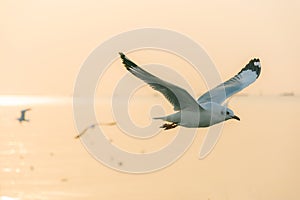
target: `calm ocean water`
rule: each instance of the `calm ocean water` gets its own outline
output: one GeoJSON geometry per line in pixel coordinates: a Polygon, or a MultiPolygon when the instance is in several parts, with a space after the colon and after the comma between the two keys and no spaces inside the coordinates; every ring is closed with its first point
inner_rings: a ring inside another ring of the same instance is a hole
{"type": "MultiPolygon", "coordinates": [[[[74,136],[78,133],[75,127],[71,101],[29,100],[23,105],[14,104],[12,99],[0,105],[0,200],[7,200],[26,199],[30,200],[67,199],[107,199],[111,200],[130,199],[146,200],[161,199],[179,200],[184,199],[219,199],[249,200],[258,199],[265,199],[280,200],[284,199],[295,200],[300,198],[300,153],[299,149],[300,137],[300,126],[299,122],[300,108],[300,97],[274,97],[249,96],[247,97],[236,97],[231,100],[230,106],[241,119],[240,122],[233,120],[226,122],[220,140],[209,156],[202,160],[198,159],[200,147],[206,134],[207,129],[199,129],[194,142],[185,154],[172,165],[157,172],[137,175],[124,173],[113,170],[103,165],[93,158],[85,149],[80,140],[75,140],[74,136]],[[27,123],[20,124],[16,119],[19,115],[19,111],[29,105],[32,109],[27,116],[31,121],[27,123]]],[[[161,147],[174,138],[177,131],[163,132],[148,140],[138,140],[124,135],[116,126],[105,127],[105,132],[114,144],[126,150],[138,153],[147,153],[161,147]]],[[[129,106],[132,120],[140,126],[147,126],[150,122],[149,114],[144,112],[156,102],[161,102],[160,98],[154,99],[137,101],[135,108],[129,106]]],[[[97,116],[101,114],[101,120],[109,122],[113,120],[110,103],[105,101],[99,103],[96,107],[97,116]]],[[[92,129],[86,134],[94,134],[92,129]]],[[[166,111],[171,112],[170,106],[166,111]]],[[[126,165],[126,160],[122,164],[126,165]]]]}

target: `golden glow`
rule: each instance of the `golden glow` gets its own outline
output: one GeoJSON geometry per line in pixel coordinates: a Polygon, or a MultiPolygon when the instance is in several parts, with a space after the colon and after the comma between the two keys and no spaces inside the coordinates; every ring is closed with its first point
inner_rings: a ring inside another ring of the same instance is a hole
{"type": "MultiPolygon", "coordinates": [[[[255,0],[250,2],[233,0],[225,1],[182,1],[140,1],[134,0],[125,4],[121,1],[112,0],[108,1],[32,1],[23,2],[7,1],[0,1],[0,22],[1,26],[0,49],[0,66],[2,72],[0,76],[0,88],[1,94],[19,94],[70,95],[73,90],[74,84],[81,65],[93,49],[116,34],[139,28],[150,27],[166,28],[187,35],[201,45],[212,59],[224,79],[229,78],[236,73],[252,58],[257,57],[261,59],[262,73],[254,87],[249,87],[246,92],[250,94],[279,94],[283,92],[300,92],[300,84],[298,84],[299,64],[298,54],[300,47],[299,39],[300,31],[299,21],[300,15],[298,11],[300,7],[299,1],[261,1],[255,0]]],[[[157,63],[157,59],[151,62],[157,63]]],[[[193,85],[198,85],[196,81],[193,85]]]]}
{"type": "Polygon", "coordinates": [[[58,98],[50,97],[32,96],[20,96],[14,95],[16,96],[0,96],[0,106],[23,106],[27,105],[27,106],[40,104],[44,104],[57,103],[62,102],[66,100],[66,98],[58,98]]]}

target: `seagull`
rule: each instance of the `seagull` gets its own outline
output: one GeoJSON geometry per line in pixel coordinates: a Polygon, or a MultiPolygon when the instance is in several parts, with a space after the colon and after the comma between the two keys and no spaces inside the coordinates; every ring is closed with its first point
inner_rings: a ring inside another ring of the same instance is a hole
{"type": "Polygon", "coordinates": [[[260,76],[261,68],[260,60],[257,58],[252,59],[240,72],[228,80],[205,93],[196,100],[184,89],[180,87],[159,78],[146,71],[129,59],[120,51],[120,56],[125,67],[132,74],[146,83],[154,89],[163,94],[166,99],[173,105],[173,109],[175,113],[165,116],[152,118],[155,119],[159,119],[168,122],[159,127],[165,130],[172,129],[178,126],[190,128],[208,127],[227,120],[232,119],[240,121],[240,118],[234,114],[234,112],[230,109],[225,101],[228,98],[245,88],[255,81],[260,76]]]}
{"type": "Polygon", "coordinates": [[[91,124],[91,125],[87,127],[76,136],[73,138],[77,139],[81,137],[83,135],[90,129],[92,129],[96,127],[94,126],[105,125],[111,126],[116,124],[116,122],[109,122],[107,123],[97,123],[91,124]]]}
{"type": "Polygon", "coordinates": [[[21,123],[24,121],[29,122],[29,119],[25,119],[25,114],[26,112],[31,110],[31,108],[26,108],[28,109],[21,110],[21,116],[18,118],[16,119],[21,123]]]}

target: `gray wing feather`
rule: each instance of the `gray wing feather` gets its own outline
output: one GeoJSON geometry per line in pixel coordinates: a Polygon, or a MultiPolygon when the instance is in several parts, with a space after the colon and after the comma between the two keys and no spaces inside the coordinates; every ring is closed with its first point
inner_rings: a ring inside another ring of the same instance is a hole
{"type": "Polygon", "coordinates": [[[202,108],[200,106],[192,96],[185,90],[177,86],[163,80],[155,76],[144,70],[138,66],[133,62],[126,57],[123,53],[119,53],[123,62],[123,63],[127,70],[137,77],[145,82],[150,85],[153,89],[158,91],[163,94],[168,101],[172,104],[175,111],[185,109],[194,109],[195,107],[200,108],[202,108]]]}
{"type": "Polygon", "coordinates": [[[230,79],[207,92],[198,98],[197,102],[201,105],[203,103],[210,102],[214,102],[220,104],[222,104],[225,100],[243,89],[248,86],[252,83],[259,77],[261,69],[260,63],[259,59],[252,59],[239,73],[230,79]]]}

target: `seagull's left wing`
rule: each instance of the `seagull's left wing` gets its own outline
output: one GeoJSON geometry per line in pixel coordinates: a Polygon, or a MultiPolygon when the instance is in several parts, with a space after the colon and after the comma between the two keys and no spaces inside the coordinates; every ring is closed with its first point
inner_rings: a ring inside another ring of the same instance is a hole
{"type": "Polygon", "coordinates": [[[182,110],[184,109],[189,110],[202,109],[200,106],[192,96],[185,90],[177,86],[163,80],[155,76],[144,70],[138,66],[133,62],[126,57],[123,53],[120,53],[121,58],[123,61],[123,63],[128,71],[151,86],[153,89],[158,91],[164,95],[173,106],[175,111],[182,110]]]}
{"type": "Polygon", "coordinates": [[[230,79],[207,92],[198,98],[197,102],[201,105],[203,103],[210,102],[214,102],[220,104],[222,104],[226,99],[240,91],[251,84],[252,83],[259,77],[261,71],[261,67],[260,60],[258,59],[252,59],[239,73],[230,79]],[[225,90],[225,95],[224,93],[225,90]]]}

